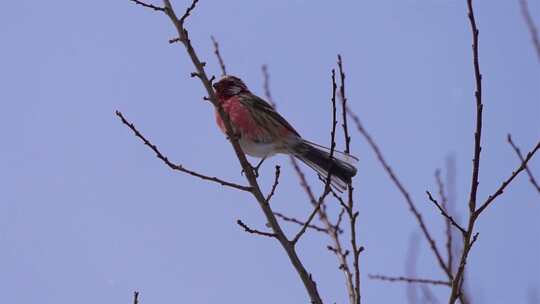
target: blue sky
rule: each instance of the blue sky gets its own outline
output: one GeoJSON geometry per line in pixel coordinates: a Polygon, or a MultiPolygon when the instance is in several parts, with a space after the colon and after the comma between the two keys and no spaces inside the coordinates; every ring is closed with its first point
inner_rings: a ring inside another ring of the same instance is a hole
{"type": "MultiPolygon", "coordinates": [[[[128,303],[133,290],[141,291],[141,303],[307,303],[307,295],[281,248],[274,241],[245,234],[236,224],[237,219],[264,230],[264,218],[255,202],[247,195],[170,171],[119,122],[113,112],[119,109],[173,160],[197,171],[244,183],[233,151],[215,124],[212,106],[202,100],[204,92],[199,82],[189,76],[193,69],[182,47],[166,43],[174,34],[174,29],[166,17],[124,1],[18,1],[5,2],[0,13],[0,33],[3,41],[0,56],[1,105],[0,194],[0,290],[5,303],[128,303]]],[[[203,0],[187,23],[195,46],[212,74],[220,74],[209,35],[217,37],[229,72],[241,77],[256,94],[263,95],[261,64],[269,64],[273,96],[283,114],[305,138],[324,144],[328,142],[330,121],[330,73],[339,52],[344,56],[349,101],[384,152],[443,246],[443,220],[425,198],[425,189],[435,190],[433,170],[445,167],[445,159],[452,154],[457,163],[457,210],[465,213],[470,180],[474,119],[474,87],[470,33],[464,0],[296,1],[203,0]]],[[[475,0],[475,4],[480,35],[481,66],[484,77],[484,134],[479,196],[485,199],[519,163],[505,139],[509,132],[524,151],[540,139],[540,68],[516,1],[475,0]]],[[[529,290],[540,289],[540,196],[522,175],[478,221],[480,237],[470,257],[468,282],[476,303],[525,303],[529,290]]],[[[411,235],[419,230],[401,197],[362,138],[353,131],[352,152],[361,159],[355,185],[359,216],[358,238],[366,249],[361,258],[364,303],[405,303],[405,286],[368,280],[368,273],[403,275],[411,235]]],[[[320,292],[329,303],[345,303],[346,291],[334,257],[326,250],[327,238],[312,232],[299,243],[299,253],[319,285],[320,292]]],[[[311,209],[285,156],[277,156],[263,166],[261,183],[266,190],[272,185],[274,163],[282,165],[282,179],[273,203],[275,210],[305,219],[311,209]]],[[[423,239],[418,257],[418,276],[444,278],[423,239]]],[[[540,24],[540,6],[531,0],[531,15],[540,24]]],[[[441,286],[433,289],[443,304],[449,291],[441,286]]],[[[540,176],[540,160],[536,158],[529,167],[540,176]]],[[[181,12],[190,2],[177,0],[174,5],[181,12]]],[[[313,172],[306,170],[313,185],[318,185],[313,172]]],[[[288,233],[295,234],[297,227],[284,224],[288,233]]]]}

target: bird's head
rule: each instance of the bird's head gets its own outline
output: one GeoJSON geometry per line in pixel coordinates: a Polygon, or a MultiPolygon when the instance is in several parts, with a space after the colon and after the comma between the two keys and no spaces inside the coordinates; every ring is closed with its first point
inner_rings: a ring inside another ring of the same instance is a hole
{"type": "Polygon", "coordinates": [[[231,75],[227,75],[222,77],[219,81],[213,84],[213,86],[216,91],[217,97],[220,99],[227,99],[238,94],[243,93],[250,92],[245,84],[240,78],[231,75]]]}

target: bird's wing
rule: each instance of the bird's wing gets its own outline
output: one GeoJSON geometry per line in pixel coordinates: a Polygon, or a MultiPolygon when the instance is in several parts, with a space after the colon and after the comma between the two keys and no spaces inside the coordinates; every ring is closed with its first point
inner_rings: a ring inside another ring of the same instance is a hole
{"type": "Polygon", "coordinates": [[[276,126],[282,126],[296,135],[300,136],[298,132],[274,109],[271,105],[261,98],[255,95],[250,93],[251,94],[245,94],[239,95],[239,100],[246,108],[250,110],[253,117],[259,125],[264,126],[268,125],[269,122],[276,126]]]}

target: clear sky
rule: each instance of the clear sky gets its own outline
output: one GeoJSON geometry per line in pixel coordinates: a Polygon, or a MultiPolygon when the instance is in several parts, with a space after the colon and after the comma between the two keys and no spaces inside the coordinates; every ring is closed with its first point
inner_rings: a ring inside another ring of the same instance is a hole
{"type": "MultiPolygon", "coordinates": [[[[169,170],[118,121],[113,112],[119,109],[173,160],[201,172],[244,183],[233,151],[214,123],[213,108],[201,99],[205,93],[199,82],[188,75],[194,70],[181,46],[166,43],[175,35],[167,17],[124,1],[42,1],[21,0],[4,2],[0,11],[0,110],[0,292],[3,303],[129,303],[133,289],[141,291],[141,303],[307,303],[307,294],[277,242],[245,234],[236,224],[237,218],[258,229],[265,229],[262,213],[250,196],[169,170]]],[[[436,190],[433,175],[435,168],[445,168],[445,159],[452,154],[457,161],[457,209],[464,215],[470,181],[474,119],[474,84],[471,54],[471,39],[464,0],[290,1],[202,0],[188,24],[195,47],[208,64],[209,73],[220,74],[209,35],[219,39],[228,70],[244,79],[256,94],[263,95],[261,64],[269,64],[272,92],[281,112],[305,138],[327,145],[330,122],[330,71],[339,52],[344,56],[350,104],[383,149],[384,154],[406,186],[443,247],[443,219],[424,196],[427,189],[436,190]]],[[[486,198],[519,163],[505,138],[508,132],[525,151],[540,138],[540,68],[516,0],[495,1],[475,0],[480,37],[481,66],[484,77],[484,132],[479,197],[486,198]]],[[[523,174],[483,216],[476,227],[481,234],[470,256],[468,282],[476,303],[525,303],[530,290],[540,289],[540,197],[523,174]]],[[[357,132],[353,131],[352,152],[360,158],[359,175],[354,181],[359,212],[359,241],[366,249],[361,258],[363,303],[405,303],[405,285],[368,280],[368,273],[403,275],[410,237],[419,230],[404,201],[357,132]]],[[[299,252],[328,303],[346,303],[346,291],[334,257],[326,248],[328,239],[312,231],[299,243],[299,252]]],[[[275,210],[304,219],[310,212],[307,201],[285,156],[274,157],[263,166],[261,184],[268,190],[273,178],[273,164],[282,164],[282,179],[273,203],[275,210]]],[[[424,239],[419,244],[417,276],[444,279],[424,239]]],[[[530,0],[532,17],[540,24],[540,3],[530,0]]],[[[443,304],[448,288],[432,288],[443,304]]],[[[540,179],[540,158],[535,158],[530,167],[540,179]]],[[[175,0],[179,13],[191,2],[175,0]]],[[[285,225],[288,234],[296,233],[297,227],[285,225]]],[[[318,185],[311,171],[306,170],[313,185],[318,185]]]]}

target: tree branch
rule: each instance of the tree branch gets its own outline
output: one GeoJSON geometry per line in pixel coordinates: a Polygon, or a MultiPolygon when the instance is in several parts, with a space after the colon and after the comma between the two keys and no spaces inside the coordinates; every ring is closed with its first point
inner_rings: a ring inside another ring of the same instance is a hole
{"type": "Polygon", "coordinates": [[[536,52],[538,58],[540,61],[540,40],[537,27],[536,26],[530,14],[527,0],[521,0],[519,1],[521,9],[521,12],[528,28],[530,33],[532,42],[536,52]]]}
{"type": "Polygon", "coordinates": [[[134,292],[133,300],[133,304],[139,304],[138,298],[139,296],[139,292],[137,291],[134,292]]]}
{"type": "MultiPolygon", "coordinates": [[[[298,224],[298,225],[302,226],[306,225],[306,222],[303,222],[295,218],[291,217],[289,217],[283,214],[278,212],[274,212],[275,215],[285,221],[292,223],[298,224]]],[[[319,226],[313,224],[307,223],[307,228],[310,228],[319,232],[327,233],[327,229],[319,227],[319,226]]]]}
{"type": "Polygon", "coordinates": [[[404,276],[395,277],[380,275],[374,275],[370,274],[367,276],[371,279],[386,281],[391,282],[399,282],[414,283],[418,283],[434,285],[439,285],[450,286],[450,282],[447,281],[437,280],[418,278],[402,277],[404,276]]]}
{"type": "Polygon", "coordinates": [[[176,28],[178,35],[178,41],[182,43],[196,70],[195,74],[199,79],[206,90],[208,95],[205,99],[211,102],[216,109],[219,116],[223,120],[227,136],[250,185],[250,191],[258,203],[268,223],[280,244],[285,251],[303,283],[312,303],[318,304],[322,304],[322,300],[318,292],[316,285],[311,275],[306,269],[300,260],[292,243],[288,240],[274,215],[259,186],[254,172],[238,142],[238,138],[234,132],[229,118],[216,97],[211,80],[207,75],[204,69],[205,63],[200,60],[190,41],[188,32],[184,27],[184,23],[187,18],[195,8],[198,0],[193,0],[190,7],[188,7],[182,17],[178,18],[173,8],[170,0],[163,0],[164,6],[164,11],[176,28]]]}
{"type": "Polygon", "coordinates": [[[383,156],[378,146],[370,135],[363,126],[358,116],[349,108],[347,108],[347,112],[354,122],[359,133],[365,138],[369,145],[376,155],[379,162],[383,167],[383,168],[389,176],[404,198],[410,210],[416,219],[424,236],[427,240],[432,251],[433,252],[440,267],[447,275],[450,279],[452,275],[437,247],[435,241],[431,235],[419,211],[418,211],[409,194],[383,156]]]}
{"type": "Polygon", "coordinates": [[[252,229],[249,227],[239,219],[237,220],[237,224],[243,228],[246,232],[263,236],[276,238],[278,236],[274,233],[263,232],[255,229],[252,229]]]}
{"type": "MultiPolygon", "coordinates": [[[[355,299],[354,303],[359,304],[361,303],[360,285],[360,273],[359,258],[360,254],[363,250],[363,247],[359,247],[357,243],[356,223],[359,213],[354,210],[354,204],[352,180],[348,185],[348,197],[346,209],[349,219],[351,235],[350,236],[351,247],[353,252],[353,264],[355,275],[354,289],[355,293],[355,299]]],[[[351,138],[349,135],[347,120],[347,98],[345,92],[345,80],[346,76],[343,67],[342,59],[341,55],[338,55],[338,62],[337,60],[340,78],[340,92],[339,96],[341,100],[342,110],[342,117],[343,121],[342,125],[345,145],[344,153],[350,154],[350,146],[351,138]]]]}
{"type": "Polygon", "coordinates": [[[215,54],[217,58],[222,72],[222,76],[223,76],[227,75],[226,68],[223,60],[219,49],[219,45],[217,41],[214,37],[215,36],[211,36],[211,39],[213,43],[214,49],[214,54],[215,54]]]}
{"type": "Polygon", "coordinates": [[[492,204],[495,199],[504,192],[505,188],[509,185],[518,174],[526,168],[527,164],[534,155],[540,148],[540,140],[536,145],[526,156],[519,167],[514,171],[512,173],[509,178],[505,180],[497,190],[491,195],[488,198],[475,213],[474,216],[477,217],[491,204],[492,204]]]}
{"type": "Polygon", "coordinates": [[[466,230],[459,225],[453,218],[452,216],[448,215],[446,211],[439,204],[436,199],[433,198],[432,194],[428,191],[426,191],[427,194],[429,199],[439,210],[442,215],[455,227],[464,235],[466,234],[466,230]]]}
{"type": "MultiPolygon", "coordinates": [[[[507,137],[507,139],[509,143],[512,147],[518,156],[520,160],[523,163],[525,161],[521,152],[519,148],[513,142],[510,134],[508,134],[507,137]]],[[[529,177],[529,180],[531,183],[540,194],[540,187],[536,181],[532,173],[528,167],[529,166],[525,166],[525,168],[524,168],[529,177]]]]}
{"type": "Polygon", "coordinates": [[[164,12],[165,10],[165,8],[157,6],[150,4],[148,4],[142,1],[136,0],[128,0],[138,5],[140,5],[144,7],[152,9],[156,11],[160,11],[164,12]]]}
{"type": "Polygon", "coordinates": [[[266,201],[269,203],[271,199],[274,194],[279,183],[280,171],[280,167],[281,166],[277,165],[275,167],[275,178],[270,192],[266,198],[266,201]]]}
{"type": "Polygon", "coordinates": [[[174,170],[180,171],[199,178],[205,180],[210,181],[226,186],[240,190],[244,191],[251,192],[251,187],[241,185],[230,182],[225,181],[216,177],[212,177],[204,175],[194,171],[187,169],[181,165],[176,164],[172,163],[169,159],[160,152],[156,145],[152,144],[149,140],[145,138],[143,134],[136,128],[134,124],[130,122],[125,118],[121,112],[116,111],[116,115],[119,117],[123,124],[127,126],[132,130],[136,137],[140,138],[144,143],[147,146],[156,153],[156,157],[163,161],[167,166],[174,170]]]}

